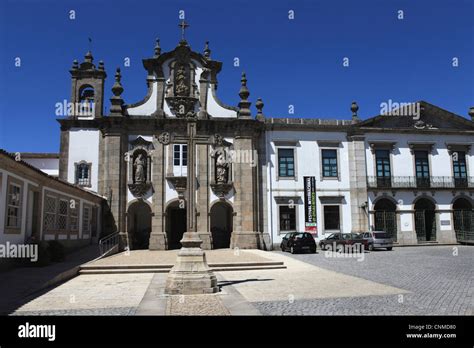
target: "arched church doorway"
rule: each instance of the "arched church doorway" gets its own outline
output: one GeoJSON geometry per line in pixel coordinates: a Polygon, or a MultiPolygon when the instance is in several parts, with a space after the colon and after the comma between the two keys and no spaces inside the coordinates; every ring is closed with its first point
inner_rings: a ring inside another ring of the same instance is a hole
{"type": "Polygon", "coordinates": [[[212,206],[210,213],[210,230],[212,235],[213,245],[213,249],[226,248],[230,248],[230,241],[233,228],[233,210],[231,206],[227,203],[223,202],[218,202],[212,206]]]}
{"type": "Polygon", "coordinates": [[[474,238],[473,224],[474,216],[473,207],[471,203],[468,199],[464,198],[459,198],[454,201],[453,206],[453,217],[454,227],[456,234],[456,238],[459,240],[466,240],[474,238]]]}
{"type": "Polygon", "coordinates": [[[415,229],[418,241],[436,241],[436,223],[435,204],[430,200],[425,198],[421,198],[416,202],[414,207],[415,211],[415,229]]]}
{"type": "Polygon", "coordinates": [[[148,249],[149,245],[149,241],[151,230],[151,210],[148,204],[142,201],[138,201],[131,204],[128,209],[127,214],[127,224],[131,249],[148,249]]]}
{"type": "Polygon", "coordinates": [[[187,228],[186,207],[180,207],[180,203],[177,201],[172,203],[167,207],[166,214],[166,229],[168,244],[168,249],[181,249],[181,244],[180,242],[187,228]]]}
{"type": "Polygon", "coordinates": [[[374,227],[376,231],[385,231],[393,240],[397,241],[397,226],[396,211],[396,207],[395,203],[388,199],[384,198],[377,201],[374,207],[375,212],[374,215],[375,220],[374,227]]]}

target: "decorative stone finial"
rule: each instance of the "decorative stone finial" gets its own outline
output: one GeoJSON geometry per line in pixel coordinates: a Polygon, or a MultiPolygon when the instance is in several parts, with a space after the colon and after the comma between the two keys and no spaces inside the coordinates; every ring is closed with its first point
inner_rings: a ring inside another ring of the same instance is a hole
{"type": "Polygon", "coordinates": [[[104,70],[104,64],[103,60],[100,60],[99,62],[98,69],[100,70],[104,70]]]}
{"type": "Polygon", "coordinates": [[[256,118],[258,120],[264,120],[263,110],[264,104],[261,98],[258,98],[255,105],[257,109],[257,113],[256,118]]]}
{"type": "Polygon", "coordinates": [[[73,64],[72,69],[75,70],[79,68],[79,64],[77,59],[76,58],[73,62],[73,64]]]}
{"type": "Polygon", "coordinates": [[[206,41],[204,51],[204,55],[206,58],[210,58],[211,51],[209,47],[209,41],[206,41]]]}
{"type": "Polygon", "coordinates": [[[85,62],[90,63],[92,64],[93,60],[93,57],[91,51],[88,51],[85,56],[84,59],[85,57],[85,62]]]}
{"type": "Polygon", "coordinates": [[[471,121],[473,121],[474,123],[474,106],[472,106],[471,108],[470,106],[469,113],[468,113],[471,117],[471,121]]]}
{"type": "Polygon", "coordinates": [[[110,109],[110,115],[115,116],[119,116],[123,115],[123,107],[124,102],[121,96],[122,93],[124,89],[123,88],[121,84],[121,75],[120,68],[116,68],[115,78],[115,82],[113,86],[112,87],[112,91],[114,95],[110,100],[112,105],[110,109]]]}
{"type": "Polygon", "coordinates": [[[155,57],[161,56],[160,55],[161,53],[160,40],[158,37],[156,40],[155,48],[154,46],[154,51],[155,57]]]}
{"type": "Polygon", "coordinates": [[[352,122],[355,123],[359,121],[359,120],[357,113],[358,109],[359,111],[359,107],[355,101],[353,101],[351,105],[352,117],[352,122]]]}
{"type": "Polygon", "coordinates": [[[247,87],[247,81],[245,72],[242,73],[241,82],[241,87],[239,93],[239,95],[241,99],[238,105],[239,107],[238,117],[250,117],[251,113],[249,108],[251,104],[248,100],[249,95],[250,95],[249,91],[247,87]]]}

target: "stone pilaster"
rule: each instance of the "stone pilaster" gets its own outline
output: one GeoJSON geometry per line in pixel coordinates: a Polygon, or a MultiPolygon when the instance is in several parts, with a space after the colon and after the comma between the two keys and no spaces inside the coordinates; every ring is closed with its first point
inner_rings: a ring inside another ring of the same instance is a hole
{"type": "Polygon", "coordinates": [[[212,237],[210,233],[209,224],[209,156],[208,144],[196,144],[197,172],[198,187],[196,193],[197,226],[197,231],[200,237],[203,242],[201,246],[202,249],[207,250],[212,249],[212,237]]]}
{"type": "Polygon", "coordinates": [[[352,227],[352,232],[362,232],[368,230],[368,219],[366,211],[363,207],[367,205],[368,200],[367,191],[366,156],[365,151],[365,139],[363,135],[350,135],[348,138],[348,146],[350,182],[351,215],[352,227]]]}
{"type": "Polygon", "coordinates": [[[126,203],[126,177],[127,173],[124,154],[128,149],[126,137],[118,131],[106,131],[104,138],[104,181],[103,186],[106,192],[105,196],[107,197],[114,223],[113,230],[121,233],[122,241],[121,247],[125,247],[127,238],[126,233],[126,223],[125,219],[126,203]]]}
{"type": "Polygon", "coordinates": [[[161,143],[155,142],[155,149],[152,156],[152,181],[154,192],[152,202],[152,230],[150,235],[149,246],[149,250],[164,250],[168,249],[167,241],[164,223],[164,215],[165,181],[164,177],[165,169],[165,164],[164,147],[161,143]]]}
{"type": "Polygon", "coordinates": [[[68,181],[68,170],[69,148],[69,130],[65,128],[61,127],[60,138],[60,145],[59,168],[59,178],[64,181],[68,181]]]}
{"type": "Polygon", "coordinates": [[[257,179],[258,187],[257,196],[259,209],[258,210],[259,214],[258,219],[259,227],[259,231],[262,235],[262,247],[266,250],[272,250],[273,246],[272,240],[269,229],[268,216],[268,211],[270,202],[268,202],[267,187],[267,179],[266,142],[265,133],[261,133],[258,139],[258,147],[257,151],[258,157],[258,161],[255,159],[258,181],[257,179]]]}
{"type": "MultiPolygon", "coordinates": [[[[231,239],[230,248],[253,249],[261,248],[261,234],[257,231],[256,214],[256,186],[256,169],[248,163],[233,163],[235,179],[234,184],[235,191],[234,204],[234,227],[231,239]]],[[[253,151],[253,141],[252,137],[246,137],[240,136],[235,138],[234,147],[235,151],[253,151]]]]}

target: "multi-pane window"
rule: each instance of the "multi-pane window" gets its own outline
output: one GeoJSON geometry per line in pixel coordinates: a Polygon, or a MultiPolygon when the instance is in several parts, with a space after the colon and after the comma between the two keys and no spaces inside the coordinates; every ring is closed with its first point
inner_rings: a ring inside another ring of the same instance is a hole
{"type": "Polygon", "coordinates": [[[69,227],[71,231],[78,231],[78,204],[80,204],[76,201],[71,199],[69,213],[70,211],[69,220],[69,227]]]}
{"type": "Polygon", "coordinates": [[[337,150],[333,149],[323,149],[321,152],[322,156],[322,160],[323,176],[324,178],[337,177],[338,177],[337,153],[337,150]]]}
{"type": "Polygon", "coordinates": [[[294,167],[294,149],[278,149],[278,163],[279,177],[293,177],[295,176],[294,167]]]}
{"type": "Polygon", "coordinates": [[[8,199],[7,216],[6,227],[13,228],[19,228],[21,220],[20,214],[21,192],[21,186],[14,184],[9,184],[8,199]]]}
{"type": "Polygon", "coordinates": [[[87,163],[80,163],[76,165],[76,169],[75,182],[77,185],[84,186],[90,186],[90,179],[91,165],[87,163]]]}
{"type": "Polygon", "coordinates": [[[340,230],[340,209],[339,205],[325,205],[323,209],[324,213],[324,229],[327,231],[336,230],[340,230]]]}
{"type": "Polygon", "coordinates": [[[389,187],[391,183],[391,177],[390,158],[390,154],[389,150],[380,149],[375,151],[376,163],[377,187],[389,187]]]}
{"type": "Polygon", "coordinates": [[[415,165],[417,185],[419,187],[430,187],[430,174],[429,170],[428,151],[415,151],[415,165]]]}
{"type": "Polygon", "coordinates": [[[88,206],[84,206],[83,211],[83,227],[82,229],[84,233],[88,233],[90,230],[91,212],[91,208],[88,206]]]}
{"type": "Polygon", "coordinates": [[[293,205],[292,207],[288,206],[280,206],[279,208],[280,228],[280,232],[295,231],[296,229],[296,207],[293,205]]]}
{"type": "Polygon", "coordinates": [[[55,230],[56,212],[56,201],[57,201],[56,197],[46,195],[44,202],[45,206],[44,214],[44,227],[46,231],[51,231],[55,230]]]}
{"type": "Polygon", "coordinates": [[[68,205],[68,201],[63,199],[59,199],[59,205],[57,222],[57,226],[58,230],[66,230],[67,225],[68,205]]]}
{"type": "Polygon", "coordinates": [[[453,165],[454,177],[457,178],[467,178],[466,155],[464,151],[457,151],[457,152],[453,154],[453,165]]]}
{"type": "Polygon", "coordinates": [[[173,163],[174,169],[173,171],[175,175],[181,176],[185,176],[187,173],[187,154],[188,148],[186,144],[174,144],[173,147],[173,163]]]}
{"type": "Polygon", "coordinates": [[[457,151],[452,154],[453,161],[453,170],[455,185],[457,187],[463,187],[467,186],[467,174],[466,157],[466,153],[463,151],[457,151]]]}

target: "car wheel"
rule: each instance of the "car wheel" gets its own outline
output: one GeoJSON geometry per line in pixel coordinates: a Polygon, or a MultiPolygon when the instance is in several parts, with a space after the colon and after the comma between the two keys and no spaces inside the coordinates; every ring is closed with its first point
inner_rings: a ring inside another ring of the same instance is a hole
{"type": "Polygon", "coordinates": [[[387,251],[391,251],[392,249],[392,247],[387,247],[386,249],[387,251]]]}
{"type": "Polygon", "coordinates": [[[373,251],[373,244],[369,244],[368,246],[368,250],[371,251],[373,251]]]}
{"type": "Polygon", "coordinates": [[[295,251],[293,246],[291,246],[290,249],[291,254],[295,254],[295,251]]]}
{"type": "Polygon", "coordinates": [[[344,249],[343,245],[339,245],[336,247],[336,251],[339,253],[341,253],[345,250],[344,249]]]}
{"type": "Polygon", "coordinates": [[[281,251],[283,251],[284,253],[285,249],[283,245],[282,243],[280,246],[281,251]]]}
{"type": "Polygon", "coordinates": [[[328,251],[332,251],[333,248],[331,244],[326,244],[322,246],[324,247],[323,248],[328,251]]]}

